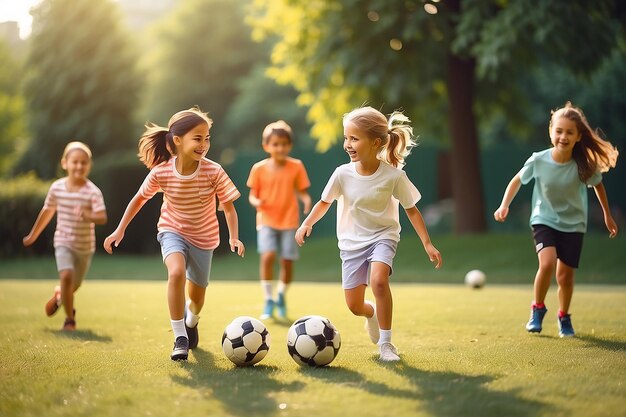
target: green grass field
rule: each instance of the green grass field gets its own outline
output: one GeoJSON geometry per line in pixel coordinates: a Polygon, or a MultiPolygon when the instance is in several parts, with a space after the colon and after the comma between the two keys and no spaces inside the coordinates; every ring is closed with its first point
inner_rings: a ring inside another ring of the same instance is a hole
{"type": "Polygon", "coordinates": [[[200,344],[187,362],[175,363],[168,358],[172,342],[163,281],[89,280],[76,296],[78,330],[70,335],[59,331],[63,315],[47,318],[42,310],[56,280],[0,280],[0,357],[0,415],[5,416],[272,416],[521,416],[624,416],[626,408],[626,286],[579,285],[574,298],[573,321],[579,337],[559,340],[555,317],[557,292],[551,291],[547,302],[549,310],[542,335],[529,335],[524,330],[531,293],[531,285],[487,285],[483,290],[471,290],[460,284],[394,284],[394,341],[401,351],[402,363],[388,366],[377,362],[376,351],[363,329],[363,319],[352,316],[345,306],[339,283],[296,283],[289,292],[291,319],[313,313],[329,317],[342,334],[342,347],[336,360],[327,369],[299,368],[286,353],[286,333],[290,323],[266,321],[273,342],[266,358],[253,368],[237,368],[223,356],[220,345],[222,329],[237,315],[257,315],[261,309],[260,289],[256,282],[211,282],[200,326],[200,344]]]}

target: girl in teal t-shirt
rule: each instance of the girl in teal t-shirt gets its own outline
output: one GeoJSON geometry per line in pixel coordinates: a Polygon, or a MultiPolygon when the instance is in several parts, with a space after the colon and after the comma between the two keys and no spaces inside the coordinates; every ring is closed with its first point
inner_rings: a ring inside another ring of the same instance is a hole
{"type": "Polygon", "coordinates": [[[615,166],[618,152],[610,143],[603,140],[590,127],[582,110],[567,102],[565,106],[552,113],[549,130],[552,147],[532,155],[507,186],[500,206],[494,213],[495,221],[504,222],[509,212],[509,206],[522,185],[534,180],[530,221],[534,237],[539,264],[534,283],[534,300],[531,307],[530,319],[526,326],[528,332],[541,332],[543,319],[547,311],[544,303],[552,276],[556,275],[559,302],[558,323],[560,337],[575,336],[569,311],[574,286],[574,274],[579,262],[584,234],[587,229],[588,203],[587,188],[593,187],[603,212],[610,239],[617,235],[618,227],[611,214],[606,192],[602,182],[602,173],[615,166]]]}

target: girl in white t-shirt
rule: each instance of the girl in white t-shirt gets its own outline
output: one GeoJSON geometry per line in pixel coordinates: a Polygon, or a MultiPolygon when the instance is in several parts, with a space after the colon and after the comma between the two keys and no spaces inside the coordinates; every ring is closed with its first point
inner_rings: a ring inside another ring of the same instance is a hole
{"type": "Polygon", "coordinates": [[[412,225],[419,237],[430,260],[439,268],[442,263],[441,253],[432,244],[422,216],[416,205],[422,196],[401,168],[414,143],[409,119],[400,112],[395,112],[388,118],[373,107],[363,107],[346,114],[343,119],[344,133],[344,149],[350,157],[350,163],[339,166],[332,175],[322,193],[321,200],[317,202],[296,233],[295,239],[301,247],[304,243],[304,239],[311,234],[313,226],[325,215],[333,201],[337,199],[337,234],[342,264],[342,280],[347,306],[354,315],[366,317],[366,327],[371,340],[379,346],[380,360],[386,362],[399,360],[397,349],[391,342],[392,309],[393,305],[389,282],[393,260],[400,237],[399,204],[403,206],[412,225]],[[365,290],[370,284],[377,304],[365,300],[365,290]]]}
{"type": "Polygon", "coordinates": [[[66,145],[61,161],[62,168],[67,172],[67,176],[57,180],[51,185],[42,208],[29,234],[22,239],[25,246],[31,246],[56,214],[56,228],[54,236],[55,257],[61,285],[55,287],[53,297],[44,305],[47,316],[53,316],[62,304],[66,317],[62,330],[73,331],[76,327],[74,303],[74,294],[81,285],[90,265],[95,248],[95,237],[94,224],[101,225],[106,223],[107,217],[103,196],[99,188],[88,179],[92,163],[92,154],[88,146],[81,142],[74,141],[66,145]]]}

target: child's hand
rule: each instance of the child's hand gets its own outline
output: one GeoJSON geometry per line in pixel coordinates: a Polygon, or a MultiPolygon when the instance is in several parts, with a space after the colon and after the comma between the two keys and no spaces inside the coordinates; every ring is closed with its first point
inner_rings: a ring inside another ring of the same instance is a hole
{"type": "Polygon", "coordinates": [[[107,253],[112,254],[112,249],[114,245],[116,248],[123,239],[124,235],[124,231],[120,231],[116,230],[113,233],[106,238],[103,244],[104,248],[107,253]]]}
{"type": "Polygon", "coordinates": [[[612,216],[611,217],[610,215],[605,217],[605,224],[607,228],[610,233],[608,238],[613,238],[617,236],[618,232],[618,227],[612,216]]]}
{"type": "Polygon", "coordinates": [[[435,263],[435,268],[438,269],[442,266],[442,258],[440,252],[431,244],[425,245],[425,249],[428,255],[429,259],[432,263],[435,263]]]}
{"type": "Polygon", "coordinates": [[[301,248],[305,242],[305,238],[310,236],[310,235],[312,231],[312,227],[307,225],[302,224],[297,230],[295,235],[295,239],[297,243],[301,248]]]}
{"type": "Polygon", "coordinates": [[[92,222],[92,213],[90,209],[86,208],[80,208],[78,214],[79,219],[83,221],[92,222]]]}
{"type": "Polygon", "coordinates": [[[243,243],[238,239],[229,239],[229,243],[231,251],[232,252],[236,252],[240,257],[244,257],[245,251],[245,247],[243,243]]]}
{"type": "Polygon", "coordinates": [[[505,221],[507,217],[509,212],[509,208],[507,207],[500,206],[494,213],[494,219],[499,222],[503,222],[505,221]]]}
{"type": "Polygon", "coordinates": [[[33,244],[36,240],[32,235],[31,233],[23,238],[23,245],[27,247],[33,244]]]}

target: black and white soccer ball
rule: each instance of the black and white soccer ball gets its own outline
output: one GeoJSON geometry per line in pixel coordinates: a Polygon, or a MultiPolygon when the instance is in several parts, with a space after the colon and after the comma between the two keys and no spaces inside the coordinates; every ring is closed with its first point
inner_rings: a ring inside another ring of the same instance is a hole
{"type": "Polygon", "coordinates": [[[341,344],[341,338],[339,333],[335,326],[326,318],[321,316],[313,315],[303,317],[295,321],[288,331],[287,338],[287,345],[289,354],[295,362],[302,366],[308,365],[314,367],[327,365],[333,361],[338,354],[341,344]]]}
{"type": "Polygon", "coordinates": [[[222,349],[226,357],[238,366],[248,366],[256,364],[264,358],[268,352],[270,347],[270,333],[262,322],[254,318],[246,316],[241,316],[234,319],[225,329],[222,338],[222,349]]]}

